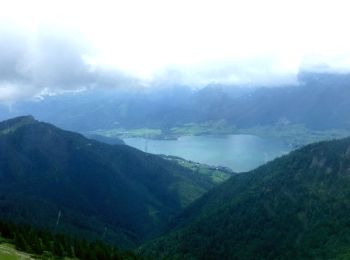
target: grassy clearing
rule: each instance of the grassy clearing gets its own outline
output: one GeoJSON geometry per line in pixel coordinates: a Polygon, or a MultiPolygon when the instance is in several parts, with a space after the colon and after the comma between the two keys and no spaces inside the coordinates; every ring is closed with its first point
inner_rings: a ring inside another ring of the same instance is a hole
{"type": "Polygon", "coordinates": [[[30,255],[26,253],[16,250],[13,245],[5,242],[1,242],[0,245],[0,259],[3,260],[26,260],[35,259],[30,255]]]}
{"type": "Polygon", "coordinates": [[[222,120],[215,122],[193,123],[189,123],[182,126],[173,128],[171,129],[171,133],[178,136],[185,135],[206,135],[227,134],[231,134],[236,132],[236,128],[234,126],[230,125],[224,120],[222,120]]]}
{"type": "Polygon", "coordinates": [[[235,174],[231,169],[224,167],[216,167],[191,161],[175,156],[163,155],[159,155],[165,159],[174,162],[182,166],[191,170],[195,176],[198,175],[197,177],[200,185],[194,185],[190,183],[186,182],[181,182],[177,183],[169,188],[175,190],[178,192],[182,207],[185,207],[201,196],[209,190],[217,185],[222,182],[225,181],[233,175],[235,174]]]}
{"type": "Polygon", "coordinates": [[[190,169],[194,172],[198,174],[203,175],[211,179],[212,183],[217,184],[218,184],[225,181],[233,175],[234,173],[232,170],[226,167],[220,167],[212,166],[195,162],[178,157],[174,156],[170,156],[162,155],[162,157],[168,160],[171,160],[177,163],[182,166],[190,169]]]}

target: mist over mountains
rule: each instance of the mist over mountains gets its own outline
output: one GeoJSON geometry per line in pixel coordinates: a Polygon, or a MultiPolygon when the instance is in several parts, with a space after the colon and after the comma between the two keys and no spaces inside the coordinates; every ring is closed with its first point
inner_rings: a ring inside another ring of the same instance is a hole
{"type": "Polygon", "coordinates": [[[349,3],[343,0],[322,1],[232,0],[169,0],[129,1],[91,0],[30,1],[12,0],[1,2],[0,15],[0,259],[166,260],[213,260],[350,259],[350,38],[347,33],[350,22],[349,3]]]}
{"type": "Polygon", "coordinates": [[[16,102],[9,106],[4,105],[0,107],[0,118],[4,119],[23,114],[31,114],[41,120],[51,122],[67,129],[84,132],[98,129],[129,128],[153,128],[168,129],[190,123],[213,122],[221,121],[228,125],[240,128],[278,124],[287,125],[301,124],[310,129],[320,129],[349,128],[350,118],[348,112],[350,91],[349,87],[350,81],[350,74],[343,74],[312,72],[301,72],[299,76],[299,85],[276,87],[237,87],[221,85],[213,85],[197,90],[184,86],[178,86],[152,89],[124,88],[109,90],[93,90],[76,93],[53,96],[48,96],[41,100],[16,102]]]}

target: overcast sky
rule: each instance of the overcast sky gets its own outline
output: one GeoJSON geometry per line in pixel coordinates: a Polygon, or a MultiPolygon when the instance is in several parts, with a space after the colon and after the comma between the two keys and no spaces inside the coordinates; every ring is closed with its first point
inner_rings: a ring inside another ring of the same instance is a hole
{"type": "Polygon", "coordinates": [[[112,86],[137,83],[162,84],[170,80],[174,83],[200,85],[211,83],[259,84],[288,83],[293,82],[299,68],[326,67],[335,70],[348,71],[350,67],[350,36],[348,32],[350,1],[276,0],[200,0],[140,0],[108,1],[102,0],[90,1],[82,0],[60,1],[38,0],[24,1],[1,1],[0,18],[0,101],[8,99],[56,90],[67,91],[93,86],[112,86]]]}

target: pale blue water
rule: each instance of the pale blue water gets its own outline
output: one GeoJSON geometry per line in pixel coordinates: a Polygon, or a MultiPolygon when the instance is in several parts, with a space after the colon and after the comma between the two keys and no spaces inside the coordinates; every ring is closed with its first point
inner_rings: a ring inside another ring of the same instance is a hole
{"type": "Polygon", "coordinates": [[[141,150],[156,154],[175,155],[190,160],[216,166],[223,166],[230,167],[233,171],[240,172],[251,170],[273,159],[291,151],[291,149],[286,143],[279,139],[272,139],[262,138],[252,135],[226,135],[222,136],[207,135],[203,136],[187,136],[181,137],[177,140],[146,140],[143,138],[124,138],[125,143],[141,150]]]}

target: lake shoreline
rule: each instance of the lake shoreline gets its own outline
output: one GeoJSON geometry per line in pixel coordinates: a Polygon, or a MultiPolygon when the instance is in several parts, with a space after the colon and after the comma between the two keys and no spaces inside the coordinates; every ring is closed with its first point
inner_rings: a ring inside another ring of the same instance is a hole
{"type": "Polygon", "coordinates": [[[236,172],[243,172],[251,170],[265,163],[291,151],[291,147],[287,145],[280,139],[266,138],[262,138],[252,135],[239,134],[235,135],[208,135],[186,136],[182,136],[175,140],[168,140],[151,139],[139,137],[125,138],[123,140],[126,144],[148,153],[157,154],[161,154],[180,157],[184,159],[209,165],[215,167],[227,167],[236,172]]]}

